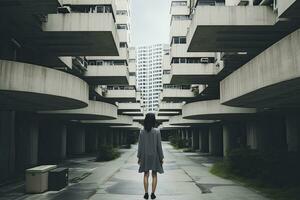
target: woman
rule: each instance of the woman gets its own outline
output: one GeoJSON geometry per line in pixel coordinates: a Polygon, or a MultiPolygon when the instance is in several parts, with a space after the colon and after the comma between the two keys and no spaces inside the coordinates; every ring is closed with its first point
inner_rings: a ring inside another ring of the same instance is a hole
{"type": "Polygon", "coordinates": [[[144,188],[145,192],[144,199],[149,199],[148,190],[148,185],[149,173],[151,170],[152,176],[152,187],[151,200],[156,198],[155,194],[157,183],[157,173],[164,173],[162,165],[164,157],[161,142],[161,135],[159,129],[154,128],[156,121],[154,113],[148,113],[145,118],[144,123],[144,129],[142,129],[139,136],[138,151],[137,158],[138,156],[138,164],[140,165],[139,169],[139,173],[144,173],[144,188]]]}

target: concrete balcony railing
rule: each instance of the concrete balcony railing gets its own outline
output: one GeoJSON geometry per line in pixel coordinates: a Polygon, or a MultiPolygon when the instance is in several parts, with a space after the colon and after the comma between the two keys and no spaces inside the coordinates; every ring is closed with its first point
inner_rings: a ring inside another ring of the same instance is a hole
{"type": "Polygon", "coordinates": [[[281,37],[283,36],[285,31],[288,31],[288,26],[283,25],[286,23],[279,23],[278,26],[274,26],[278,21],[277,16],[273,9],[267,6],[197,6],[194,14],[190,28],[187,35],[188,51],[191,52],[251,52],[266,48],[281,37]]]}
{"type": "Polygon", "coordinates": [[[174,20],[176,21],[172,21],[172,23],[170,27],[170,42],[172,38],[172,37],[177,36],[186,36],[187,34],[188,29],[191,23],[191,20],[174,20]]]}
{"type": "Polygon", "coordinates": [[[196,58],[200,57],[207,58],[214,58],[216,57],[216,53],[212,52],[188,52],[188,48],[187,44],[173,44],[171,48],[171,59],[175,57],[176,58],[189,57],[196,58]]]}
{"type": "Polygon", "coordinates": [[[87,107],[85,108],[69,110],[49,111],[38,112],[41,114],[54,117],[57,119],[76,120],[100,120],[117,119],[117,106],[107,103],[98,101],[94,101],[90,100],[87,107]]]}
{"type": "Polygon", "coordinates": [[[191,126],[195,126],[206,125],[211,124],[217,122],[214,120],[201,120],[185,119],[181,116],[183,115],[176,115],[178,116],[174,116],[170,117],[169,124],[172,125],[191,126]]]}
{"type": "Polygon", "coordinates": [[[206,63],[208,64],[200,63],[188,63],[184,64],[172,64],[171,77],[170,83],[173,84],[178,84],[182,83],[189,84],[208,84],[208,83],[216,81],[216,77],[217,75],[222,69],[221,67],[217,67],[215,63],[206,63]]]}
{"type": "Polygon", "coordinates": [[[128,24],[129,20],[129,16],[127,15],[116,15],[116,22],[119,24],[128,24]]]}
{"type": "Polygon", "coordinates": [[[103,126],[128,126],[133,124],[133,118],[129,116],[123,115],[118,115],[116,119],[110,120],[84,120],[80,121],[81,123],[88,124],[95,124],[103,126]]]}
{"type": "Polygon", "coordinates": [[[171,6],[170,11],[170,15],[189,15],[190,11],[188,5],[183,6],[183,5],[181,6],[171,6]]]}
{"type": "Polygon", "coordinates": [[[218,99],[216,100],[201,101],[185,104],[182,109],[182,115],[184,119],[194,119],[215,120],[228,119],[237,118],[239,119],[244,116],[248,117],[256,113],[256,109],[246,108],[231,107],[220,104],[220,100],[218,99]]]}
{"type": "Polygon", "coordinates": [[[114,19],[112,13],[68,13],[66,14],[49,14],[47,21],[43,23],[41,36],[34,40],[34,41],[41,49],[60,56],[90,56],[94,55],[101,56],[118,56],[119,54],[118,46],[120,46],[114,19]]]}
{"type": "Polygon", "coordinates": [[[168,84],[170,84],[171,80],[171,74],[163,74],[162,79],[162,81],[163,85],[168,84]]]}
{"type": "Polygon", "coordinates": [[[161,94],[161,100],[164,101],[180,102],[189,100],[195,97],[194,93],[189,89],[171,88],[164,88],[161,94]]]}
{"type": "Polygon", "coordinates": [[[122,112],[135,111],[141,111],[141,104],[139,103],[132,103],[128,102],[130,103],[118,103],[118,111],[122,112]]]}
{"type": "Polygon", "coordinates": [[[300,49],[300,30],[298,30],[284,38],[266,50],[246,64],[221,81],[220,86],[220,93],[221,103],[230,106],[262,108],[287,107],[298,106],[300,97],[299,93],[300,69],[300,59],[299,55],[300,49]]]}
{"type": "Polygon", "coordinates": [[[122,42],[128,42],[128,30],[122,29],[121,29],[117,30],[117,32],[119,37],[119,41],[122,42]]]}
{"type": "Polygon", "coordinates": [[[176,103],[164,102],[160,102],[159,109],[159,111],[178,111],[182,110],[183,103],[176,103]]]}
{"type": "Polygon", "coordinates": [[[129,82],[129,74],[127,66],[123,65],[115,66],[117,65],[111,65],[113,66],[107,65],[88,65],[87,70],[84,74],[84,79],[88,82],[93,84],[102,85],[118,84],[123,85],[127,85],[129,82]]]}
{"type": "Polygon", "coordinates": [[[129,73],[136,73],[136,68],[137,70],[136,63],[133,62],[129,62],[128,67],[129,73]]]}
{"type": "Polygon", "coordinates": [[[131,86],[135,86],[136,84],[136,76],[129,76],[129,85],[131,86]]]}
{"type": "Polygon", "coordinates": [[[87,83],[79,78],[70,74],[60,71],[41,66],[13,61],[0,60],[0,108],[4,109],[23,110],[50,110],[71,109],[82,108],[88,106],[88,96],[89,88],[87,83]]]}
{"type": "Polygon", "coordinates": [[[170,70],[171,69],[170,60],[170,55],[163,55],[162,69],[165,70],[170,70]]]}
{"type": "Polygon", "coordinates": [[[135,102],[136,100],[136,90],[133,88],[127,87],[123,87],[125,88],[120,88],[108,89],[105,97],[108,99],[118,102],[135,102]]]}

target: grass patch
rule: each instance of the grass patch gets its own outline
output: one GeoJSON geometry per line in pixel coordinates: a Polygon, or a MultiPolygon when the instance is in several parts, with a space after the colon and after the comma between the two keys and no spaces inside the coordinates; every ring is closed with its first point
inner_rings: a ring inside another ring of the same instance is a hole
{"type": "Polygon", "coordinates": [[[294,186],[280,187],[272,185],[263,181],[259,179],[252,179],[243,177],[235,174],[231,172],[230,165],[227,160],[220,162],[214,164],[210,171],[213,174],[220,177],[227,179],[233,180],[247,187],[253,188],[254,189],[260,192],[265,196],[275,200],[300,200],[300,185],[294,186]]]}

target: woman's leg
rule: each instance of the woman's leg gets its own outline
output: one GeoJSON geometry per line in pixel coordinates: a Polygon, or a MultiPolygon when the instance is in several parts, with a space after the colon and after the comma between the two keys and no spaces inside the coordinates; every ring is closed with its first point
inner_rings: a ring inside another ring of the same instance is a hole
{"type": "Polygon", "coordinates": [[[148,186],[149,172],[144,172],[144,187],[145,193],[148,193],[148,186]]]}
{"type": "Polygon", "coordinates": [[[152,193],[155,193],[157,185],[157,172],[156,171],[152,171],[152,193]]]}

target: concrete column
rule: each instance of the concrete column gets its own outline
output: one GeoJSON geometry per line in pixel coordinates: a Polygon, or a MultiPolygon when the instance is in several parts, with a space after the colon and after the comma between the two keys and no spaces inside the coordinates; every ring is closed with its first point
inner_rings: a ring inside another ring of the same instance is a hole
{"type": "Polygon", "coordinates": [[[199,129],[199,147],[200,151],[204,153],[208,153],[209,151],[209,138],[208,127],[202,127],[200,128],[199,129]]]}
{"type": "Polygon", "coordinates": [[[111,129],[107,129],[107,145],[113,146],[114,141],[114,137],[113,130],[111,129]]]}
{"type": "Polygon", "coordinates": [[[199,148],[199,133],[194,129],[190,130],[192,131],[192,147],[193,149],[198,150],[199,148]]]}
{"type": "Polygon", "coordinates": [[[46,120],[42,120],[39,124],[39,143],[38,147],[39,163],[42,164],[51,164],[56,163],[66,158],[66,152],[67,130],[66,125],[58,121],[45,119],[46,120]]]}
{"type": "Polygon", "coordinates": [[[180,128],[181,139],[184,140],[185,138],[185,134],[183,130],[181,129],[180,128]]]}
{"type": "Polygon", "coordinates": [[[15,171],[15,112],[13,111],[0,111],[0,181],[6,180],[7,179],[12,176],[15,171]]]}
{"type": "Polygon", "coordinates": [[[15,137],[16,146],[15,150],[16,154],[16,170],[21,173],[23,173],[25,169],[38,165],[38,148],[39,132],[39,128],[37,116],[32,113],[26,112],[18,112],[16,113],[16,117],[15,124],[16,122],[15,131],[16,139],[15,137]]]}
{"type": "Polygon", "coordinates": [[[286,116],[286,137],[287,141],[288,151],[292,152],[296,152],[300,150],[299,148],[300,140],[300,116],[296,115],[290,115],[286,116]]]}
{"type": "Polygon", "coordinates": [[[85,129],[83,125],[79,124],[73,124],[75,125],[71,125],[68,131],[68,139],[69,137],[68,146],[69,144],[71,149],[70,153],[75,155],[78,154],[84,154],[85,152],[85,133],[85,129]]]}
{"type": "Polygon", "coordinates": [[[101,128],[103,127],[99,128],[98,127],[98,132],[99,144],[100,146],[104,146],[107,145],[107,128],[101,128]]]}
{"type": "Polygon", "coordinates": [[[222,126],[218,124],[213,124],[209,129],[209,153],[214,156],[223,156],[223,145],[222,130],[222,126]]]}
{"type": "Polygon", "coordinates": [[[92,153],[97,152],[98,148],[98,131],[97,127],[93,126],[90,126],[86,127],[86,133],[85,138],[86,136],[85,140],[86,152],[88,153],[92,153]]]}
{"type": "Polygon", "coordinates": [[[258,149],[258,129],[257,125],[258,126],[256,122],[254,121],[247,121],[246,126],[247,142],[247,146],[252,149],[258,149]]]}
{"type": "Polygon", "coordinates": [[[124,139],[124,132],[122,131],[120,131],[120,145],[124,145],[125,144],[124,139]]]}

